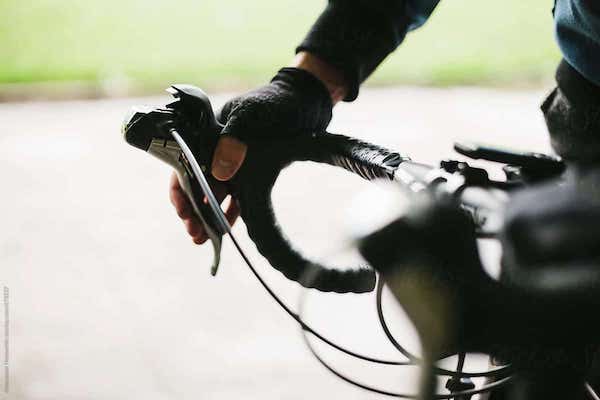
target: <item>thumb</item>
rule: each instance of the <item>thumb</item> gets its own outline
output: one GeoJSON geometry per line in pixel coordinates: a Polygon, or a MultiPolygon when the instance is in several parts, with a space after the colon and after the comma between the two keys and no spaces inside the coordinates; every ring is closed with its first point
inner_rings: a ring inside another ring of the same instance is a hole
{"type": "Polygon", "coordinates": [[[247,150],[247,145],[232,136],[224,135],[219,140],[215,149],[212,162],[212,174],[217,180],[226,181],[232,178],[241,166],[245,158],[247,150]]]}

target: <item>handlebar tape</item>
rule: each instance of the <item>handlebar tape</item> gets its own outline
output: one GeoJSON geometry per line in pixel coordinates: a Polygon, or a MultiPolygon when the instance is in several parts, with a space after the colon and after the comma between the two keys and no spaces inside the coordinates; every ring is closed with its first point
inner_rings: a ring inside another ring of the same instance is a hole
{"type": "Polygon", "coordinates": [[[281,170],[298,161],[311,161],[341,167],[368,180],[379,178],[393,180],[395,168],[405,159],[399,154],[378,146],[345,136],[327,133],[323,133],[316,136],[305,137],[257,146],[250,146],[244,164],[236,176],[233,191],[240,203],[241,215],[247,227],[248,233],[259,251],[269,262],[272,266],[284,274],[288,279],[296,281],[305,287],[317,289],[321,291],[343,293],[351,292],[358,293],[371,292],[375,286],[375,272],[367,266],[361,266],[350,269],[339,269],[311,261],[294,248],[281,229],[274,212],[271,197],[271,192],[281,170]],[[316,278],[309,281],[303,280],[310,268],[316,278]]]}

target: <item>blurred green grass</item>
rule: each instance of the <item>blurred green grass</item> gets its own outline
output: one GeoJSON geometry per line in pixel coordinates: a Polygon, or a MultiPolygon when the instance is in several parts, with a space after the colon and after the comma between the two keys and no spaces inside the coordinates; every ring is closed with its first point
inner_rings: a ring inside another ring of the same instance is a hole
{"type": "MultiPolygon", "coordinates": [[[[325,4],[325,0],[253,0],[180,0],[173,2],[150,0],[36,0],[32,2],[1,0],[0,8],[3,21],[0,28],[0,83],[55,81],[127,81],[146,88],[163,87],[174,81],[186,81],[210,88],[239,88],[265,82],[277,68],[290,61],[295,47],[325,4]]],[[[404,44],[387,60],[369,82],[378,84],[401,83],[442,85],[465,84],[509,85],[537,83],[550,79],[559,56],[554,40],[550,0],[443,0],[425,27],[409,34],[404,44]]]]}

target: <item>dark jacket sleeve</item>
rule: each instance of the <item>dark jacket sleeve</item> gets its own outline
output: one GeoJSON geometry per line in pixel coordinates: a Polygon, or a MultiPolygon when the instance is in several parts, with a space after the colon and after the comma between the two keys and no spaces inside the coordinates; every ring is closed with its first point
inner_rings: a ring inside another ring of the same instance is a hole
{"type": "Polygon", "coordinates": [[[425,22],[440,0],[329,0],[327,6],[296,51],[308,51],[318,56],[339,69],[344,73],[351,86],[345,101],[352,101],[357,97],[360,84],[368,77],[387,55],[391,53],[403,40],[407,32],[420,26],[425,22]]]}

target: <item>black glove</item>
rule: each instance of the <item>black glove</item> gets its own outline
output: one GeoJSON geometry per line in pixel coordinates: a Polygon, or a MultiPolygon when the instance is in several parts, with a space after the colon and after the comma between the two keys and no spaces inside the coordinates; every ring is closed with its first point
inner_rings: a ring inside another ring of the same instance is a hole
{"type": "Polygon", "coordinates": [[[235,137],[248,144],[252,142],[297,135],[319,133],[324,131],[331,120],[333,104],[329,92],[323,83],[308,71],[296,68],[282,68],[268,85],[251,91],[239,97],[233,99],[224,105],[218,116],[219,121],[226,126],[222,133],[235,137]]]}

